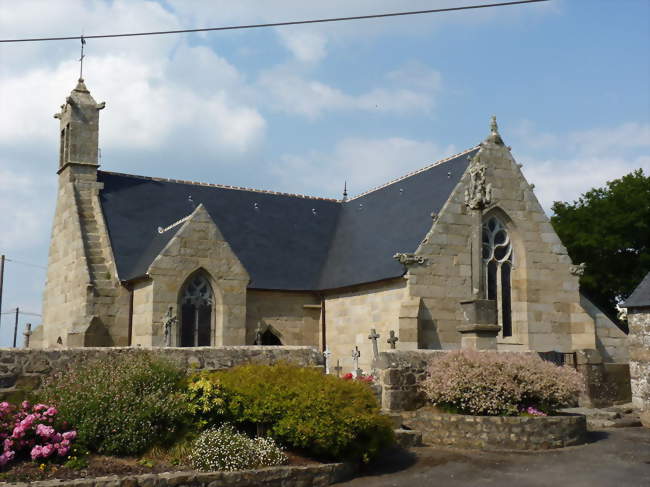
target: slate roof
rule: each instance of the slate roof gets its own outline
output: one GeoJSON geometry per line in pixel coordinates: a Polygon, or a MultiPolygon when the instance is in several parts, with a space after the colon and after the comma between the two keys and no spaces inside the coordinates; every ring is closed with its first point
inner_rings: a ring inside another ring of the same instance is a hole
{"type": "Polygon", "coordinates": [[[624,303],[622,307],[628,308],[639,307],[650,307],[650,271],[624,303]]]}
{"type": "Polygon", "coordinates": [[[99,171],[98,180],[104,184],[100,198],[120,279],[126,281],[144,276],[151,263],[182,225],[171,225],[189,215],[197,204],[202,203],[252,278],[248,288],[263,289],[313,291],[337,288],[398,277],[404,274],[405,268],[391,257],[397,252],[414,252],[431,226],[431,212],[438,213],[462,176],[477,148],[473,148],[344,202],[336,200],[174,180],[161,179],[99,171]],[[171,227],[159,234],[158,227],[171,227]]]}

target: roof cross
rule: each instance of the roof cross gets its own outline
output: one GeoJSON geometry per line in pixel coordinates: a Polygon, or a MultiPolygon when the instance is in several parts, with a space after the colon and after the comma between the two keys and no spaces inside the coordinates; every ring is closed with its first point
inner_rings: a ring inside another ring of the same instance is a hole
{"type": "Polygon", "coordinates": [[[84,47],[86,43],[83,33],[80,38],[81,42],[81,54],[79,59],[80,65],[80,72],[79,79],[83,81],[83,60],[85,57],[84,51],[84,47]]]}

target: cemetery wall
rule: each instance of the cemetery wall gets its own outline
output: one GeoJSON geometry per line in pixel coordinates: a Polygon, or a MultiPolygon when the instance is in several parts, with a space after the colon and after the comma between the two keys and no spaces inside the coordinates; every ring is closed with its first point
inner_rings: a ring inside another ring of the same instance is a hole
{"type": "Polygon", "coordinates": [[[268,325],[284,345],[293,345],[316,346],[321,345],[320,329],[321,309],[320,299],[313,293],[285,292],[248,290],[246,298],[246,345],[255,343],[258,323],[264,331],[268,325]]]}
{"type": "Polygon", "coordinates": [[[45,377],[87,361],[110,356],[149,353],[169,360],[185,369],[194,371],[207,370],[221,370],[248,363],[267,364],[285,362],[303,366],[323,366],[323,356],[313,347],[267,347],[247,346],[245,347],[208,347],[188,348],[124,347],[37,349],[0,349],[0,400],[19,401],[29,392],[39,388],[45,377]]]}

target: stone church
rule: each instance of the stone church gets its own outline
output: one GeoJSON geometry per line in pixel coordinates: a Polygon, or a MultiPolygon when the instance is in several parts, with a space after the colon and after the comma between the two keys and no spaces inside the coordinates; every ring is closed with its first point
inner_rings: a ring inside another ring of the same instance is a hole
{"type": "Polygon", "coordinates": [[[581,266],[573,264],[501,135],[493,118],[488,138],[476,146],[355,197],[340,200],[111,172],[98,169],[99,112],[105,105],[95,101],[81,79],[55,117],[60,120],[59,181],[43,307],[43,324],[32,338],[32,346],[145,346],[308,345],[331,351],[330,364],[339,361],[345,371],[352,369],[351,351],[358,346],[361,367],[368,370],[373,354],[370,330],[377,331],[379,349],[454,349],[461,345],[504,350],[568,351],[596,347],[616,362],[623,354],[625,335],[609,321],[596,319],[581,304],[578,283],[581,266]]]}

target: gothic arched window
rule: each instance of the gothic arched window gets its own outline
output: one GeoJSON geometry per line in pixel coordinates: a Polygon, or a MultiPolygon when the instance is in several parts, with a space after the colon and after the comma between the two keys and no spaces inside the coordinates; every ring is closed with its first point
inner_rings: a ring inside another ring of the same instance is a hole
{"type": "Polygon", "coordinates": [[[502,333],[504,337],[512,336],[511,297],[511,275],[513,251],[509,233],[502,221],[495,216],[491,216],[484,222],[482,230],[483,254],[483,262],[485,266],[485,286],[487,298],[497,301],[499,323],[502,327],[502,333]]]}
{"type": "Polygon", "coordinates": [[[206,276],[202,273],[197,273],[188,281],[181,293],[181,306],[182,310],[180,332],[180,343],[182,347],[201,346],[211,346],[212,314],[214,302],[213,292],[206,276]]]}

